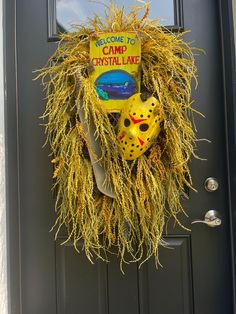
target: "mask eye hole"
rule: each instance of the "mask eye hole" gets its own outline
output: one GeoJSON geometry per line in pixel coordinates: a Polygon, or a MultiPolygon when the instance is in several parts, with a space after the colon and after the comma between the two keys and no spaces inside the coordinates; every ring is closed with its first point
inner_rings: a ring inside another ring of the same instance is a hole
{"type": "Polygon", "coordinates": [[[139,126],[140,131],[144,132],[148,130],[149,126],[148,124],[144,123],[139,126]]]}
{"type": "Polygon", "coordinates": [[[124,126],[127,127],[130,125],[130,120],[126,118],[124,121],[124,126]]]}

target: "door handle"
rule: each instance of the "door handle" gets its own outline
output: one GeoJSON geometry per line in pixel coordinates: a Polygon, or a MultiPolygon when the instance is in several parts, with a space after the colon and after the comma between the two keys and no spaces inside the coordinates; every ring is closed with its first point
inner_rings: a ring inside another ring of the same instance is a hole
{"type": "Polygon", "coordinates": [[[208,225],[210,227],[216,227],[221,225],[222,223],[222,221],[220,217],[218,212],[215,210],[208,210],[205,215],[204,220],[194,220],[192,223],[192,224],[201,223],[208,225]]]}

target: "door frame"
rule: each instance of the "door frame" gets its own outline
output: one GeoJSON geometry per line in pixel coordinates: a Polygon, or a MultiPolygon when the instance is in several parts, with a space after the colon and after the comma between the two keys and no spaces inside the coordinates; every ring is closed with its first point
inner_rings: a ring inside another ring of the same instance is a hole
{"type": "Polygon", "coordinates": [[[233,291],[234,313],[236,313],[236,235],[236,162],[235,164],[236,156],[236,70],[235,66],[236,50],[235,42],[236,36],[236,31],[234,28],[234,19],[236,19],[236,15],[233,17],[233,4],[236,0],[219,0],[219,6],[221,29],[222,60],[223,79],[224,89],[224,98],[225,120],[225,136],[227,153],[227,170],[229,209],[229,227],[230,231],[231,247],[232,276],[233,284],[233,291]]]}
{"type": "MultiPolygon", "coordinates": [[[[20,235],[20,203],[19,180],[19,149],[18,126],[18,97],[17,74],[17,58],[16,35],[16,0],[3,0],[3,13],[4,51],[5,105],[6,163],[6,201],[7,223],[7,246],[8,268],[8,292],[9,314],[22,314],[21,299],[21,258],[20,235]]],[[[236,278],[235,274],[236,248],[236,192],[236,156],[236,83],[235,60],[235,43],[233,21],[234,23],[233,10],[233,0],[218,0],[219,10],[219,20],[221,24],[222,54],[222,69],[224,85],[225,130],[225,138],[227,149],[227,159],[229,211],[230,223],[229,223],[231,242],[232,277],[234,290],[232,296],[234,303],[234,313],[236,313],[236,278]]]]}
{"type": "Polygon", "coordinates": [[[4,119],[5,123],[5,140],[6,188],[6,213],[7,235],[7,263],[8,285],[8,314],[22,314],[21,297],[21,266],[20,231],[20,206],[19,183],[19,159],[18,124],[18,108],[17,85],[17,59],[16,36],[16,0],[3,0],[3,47],[4,69],[4,80],[5,102],[4,106],[5,115],[4,119]]]}

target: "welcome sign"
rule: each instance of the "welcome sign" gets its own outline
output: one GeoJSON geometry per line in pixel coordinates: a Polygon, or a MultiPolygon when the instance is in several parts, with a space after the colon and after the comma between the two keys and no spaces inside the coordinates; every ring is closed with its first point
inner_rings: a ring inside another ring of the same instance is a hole
{"type": "Polygon", "coordinates": [[[130,32],[120,32],[116,33],[101,33],[94,39],[90,40],[90,59],[95,71],[91,74],[91,78],[94,82],[97,93],[104,109],[110,112],[119,112],[123,107],[127,99],[134,94],[140,92],[140,75],[139,67],[141,60],[141,43],[134,33],[130,32]]]}

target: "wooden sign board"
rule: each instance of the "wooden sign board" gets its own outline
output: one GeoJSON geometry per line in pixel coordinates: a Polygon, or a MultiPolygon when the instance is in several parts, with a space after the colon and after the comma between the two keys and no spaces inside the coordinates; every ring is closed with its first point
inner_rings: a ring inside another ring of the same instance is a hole
{"type": "Polygon", "coordinates": [[[131,32],[119,32],[115,33],[102,33],[98,34],[97,38],[90,41],[90,60],[94,67],[94,71],[91,76],[103,108],[109,112],[119,112],[123,107],[127,99],[140,91],[140,74],[139,67],[141,60],[141,42],[136,36],[136,34],[131,32]]]}

